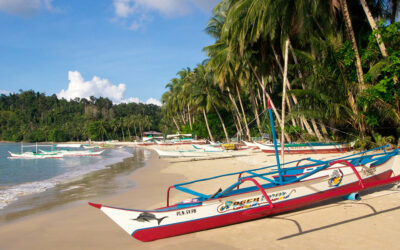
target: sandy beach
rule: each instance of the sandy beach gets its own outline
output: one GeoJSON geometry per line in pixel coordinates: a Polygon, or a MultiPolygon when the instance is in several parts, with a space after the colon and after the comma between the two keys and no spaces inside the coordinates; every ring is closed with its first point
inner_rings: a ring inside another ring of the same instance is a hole
{"type": "MultiPolygon", "coordinates": [[[[11,222],[0,227],[0,249],[189,249],[308,249],[347,249],[351,248],[364,249],[396,249],[400,228],[400,190],[391,185],[362,193],[362,200],[357,202],[336,199],[303,209],[275,216],[205,231],[144,243],[131,237],[101,212],[87,205],[88,200],[82,200],[71,206],[51,210],[47,212],[27,217],[11,222]]],[[[157,208],[165,205],[166,189],[173,184],[205,177],[273,164],[275,160],[272,155],[254,152],[249,156],[215,160],[193,161],[174,159],[167,160],[161,159],[153,152],[147,166],[137,170],[129,177],[137,185],[129,191],[106,198],[90,200],[90,201],[118,207],[145,209],[157,208]]],[[[202,191],[211,193],[216,191],[220,185],[230,183],[228,179],[221,182],[199,187],[202,191]]],[[[188,197],[177,192],[172,192],[171,201],[177,202],[188,197]]],[[[307,157],[328,159],[338,155],[307,155],[307,157]]],[[[286,161],[304,157],[296,155],[284,157],[286,161]]]]}

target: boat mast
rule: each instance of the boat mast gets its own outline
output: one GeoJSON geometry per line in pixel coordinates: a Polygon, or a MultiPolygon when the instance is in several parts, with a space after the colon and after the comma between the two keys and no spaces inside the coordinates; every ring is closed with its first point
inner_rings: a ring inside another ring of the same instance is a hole
{"type": "Polygon", "coordinates": [[[271,105],[270,103],[270,99],[268,99],[268,111],[271,125],[271,129],[273,138],[275,152],[277,164],[279,175],[279,182],[281,183],[283,182],[281,174],[281,170],[280,165],[279,156],[276,139],[276,135],[274,126],[274,122],[273,118],[271,105]]]}
{"type": "Polygon", "coordinates": [[[284,164],[285,138],[285,129],[284,131],[285,123],[285,110],[286,102],[285,104],[286,98],[286,88],[287,82],[288,54],[289,39],[287,39],[285,45],[285,53],[284,68],[283,85],[282,102],[282,106],[281,133],[281,153],[282,161],[284,164]]]}

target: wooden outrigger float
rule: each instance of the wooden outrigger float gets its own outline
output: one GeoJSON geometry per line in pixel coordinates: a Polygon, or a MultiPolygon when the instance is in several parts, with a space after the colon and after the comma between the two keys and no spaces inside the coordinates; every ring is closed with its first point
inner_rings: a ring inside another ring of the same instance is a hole
{"type": "MultiPolygon", "coordinates": [[[[375,187],[400,181],[400,169],[399,148],[387,153],[385,147],[380,147],[375,149],[326,161],[307,158],[285,163],[281,165],[277,156],[277,165],[270,166],[212,177],[174,185],[168,188],[166,207],[150,210],[140,210],[119,208],[92,203],[90,205],[99,209],[103,212],[132,236],[141,241],[149,241],[247,221],[288,211],[336,197],[344,196],[375,187]],[[192,184],[205,182],[226,177],[233,177],[232,184],[212,194],[205,194],[187,187],[192,184]],[[194,196],[190,199],[171,205],[169,201],[169,193],[173,188],[194,196]],[[253,183],[253,186],[242,187],[245,182],[253,183]]],[[[274,142],[276,143],[274,130],[273,132],[274,142]]],[[[275,148],[276,155],[278,150],[275,148]]]]}

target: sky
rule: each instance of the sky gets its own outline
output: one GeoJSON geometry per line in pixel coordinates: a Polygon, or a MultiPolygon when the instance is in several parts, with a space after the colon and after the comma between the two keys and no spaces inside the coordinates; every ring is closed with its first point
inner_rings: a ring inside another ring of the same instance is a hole
{"type": "Polygon", "coordinates": [[[207,58],[202,48],[215,42],[204,31],[214,6],[220,0],[0,0],[0,94],[17,93],[21,90],[31,90],[43,92],[47,95],[55,94],[60,98],[72,99],[76,97],[84,98],[106,96],[115,103],[128,102],[140,102],[160,105],[161,96],[166,91],[165,86],[176,74],[180,69],[188,67],[193,68],[207,58]]]}

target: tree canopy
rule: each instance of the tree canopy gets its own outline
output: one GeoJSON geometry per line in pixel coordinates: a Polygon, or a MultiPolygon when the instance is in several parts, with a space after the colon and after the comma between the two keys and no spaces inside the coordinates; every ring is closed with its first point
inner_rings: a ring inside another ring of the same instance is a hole
{"type": "Polygon", "coordinates": [[[56,95],[47,96],[43,93],[22,90],[18,93],[4,94],[0,96],[0,140],[9,141],[29,141],[33,142],[48,141],[60,142],[58,141],[105,140],[113,139],[124,140],[133,140],[136,136],[141,137],[143,131],[148,129],[155,130],[159,130],[159,122],[161,119],[161,111],[160,107],[151,104],[123,103],[116,105],[106,98],[96,98],[91,96],[89,100],[77,98],[69,101],[62,99],[58,99],[56,95]]]}

